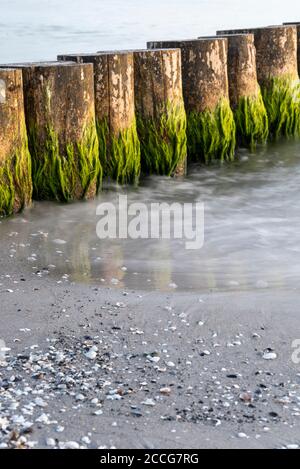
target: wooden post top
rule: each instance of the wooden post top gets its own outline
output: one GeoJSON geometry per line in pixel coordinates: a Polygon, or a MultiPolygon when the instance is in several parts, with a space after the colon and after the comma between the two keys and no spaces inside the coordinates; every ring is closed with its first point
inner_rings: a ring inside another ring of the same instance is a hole
{"type": "MultiPolygon", "coordinates": [[[[95,60],[99,57],[112,56],[118,56],[118,55],[122,56],[132,54],[156,52],[165,52],[166,48],[156,48],[154,49],[136,49],[116,50],[98,51],[95,53],[81,53],[61,54],[57,56],[58,62],[59,64],[61,60],[66,60],[69,58],[83,58],[88,59],[95,60]]],[[[176,47],[170,47],[169,50],[180,50],[180,48],[176,47]]],[[[69,63],[68,61],[63,63],[69,63]]],[[[73,63],[75,62],[70,62],[73,63]]]]}
{"type": "Polygon", "coordinates": [[[221,39],[223,38],[228,39],[229,42],[232,38],[244,38],[251,37],[254,41],[254,34],[250,32],[239,32],[241,33],[228,34],[230,33],[224,34],[219,34],[216,36],[201,36],[197,39],[199,40],[206,39],[221,39]]]}
{"type": "Polygon", "coordinates": [[[8,72],[15,71],[17,68],[18,67],[6,66],[7,65],[3,66],[0,65],[0,73],[3,72],[8,72]]]}
{"type": "MultiPolygon", "coordinates": [[[[80,65],[74,62],[70,61],[63,62],[55,61],[42,61],[40,62],[30,62],[18,63],[4,64],[0,64],[0,68],[3,69],[18,69],[35,68],[39,67],[40,68],[45,68],[66,67],[72,67],[80,65]]],[[[87,66],[90,64],[83,64],[81,65],[87,66]]]]}
{"type": "MultiPolygon", "coordinates": [[[[136,49],[131,49],[124,51],[99,51],[98,54],[107,54],[109,55],[114,53],[118,54],[123,52],[128,53],[137,54],[141,53],[158,52],[165,52],[166,48],[158,47],[156,48],[150,49],[146,48],[136,49]]],[[[180,52],[180,48],[178,47],[171,47],[167,49],[170,50],[179,50],[180,52]]]]}
{"type": "Polygon", "coordinates": [[[132,51],[128,50],[111,50],[107,51],[101,51],[93,53],[81,53],[83,52],[77,53],[65,54],[61,54],[57,56],[58,61],[71,59],[81,58],[94,60],[98,57],[109,56],[116,56],[114,55],[124,56],[128,55],[132,53],[132,51]]]}
{"type": "Polygon", "coordinates": [[[276,31],[280,31],[284,32],[290,28],[296,28],[296,24],[294,22],[293,24],[285,25],[287,24],[281,25],[273,25],[251,28],[242,28],[236,29],[222,30],[218,30],[217,33],[218,36],[245,33],[252,33],[254,34],[259,33],[263,31],[272,31],[272,30],[276,31]]]}
{"type": "MultiPolygon", "coordinates": [[[[151,47],[151,49],[153,45],[160,45],[165,44],[167,48],[169,44],[171,49],[172,48],[180,48],[184,45],[197,45],[197,43],[201,44],[201,42],[220,41],[224,40],[224,38],[220,37],[218,35],[214,36],[205,36],[197,38],[190,39],[168,40],[164,40],[148,41],[147,43],[147,47],[151,47]]],[[[159,47],[155,48],[159,50],[159,47]]]]}

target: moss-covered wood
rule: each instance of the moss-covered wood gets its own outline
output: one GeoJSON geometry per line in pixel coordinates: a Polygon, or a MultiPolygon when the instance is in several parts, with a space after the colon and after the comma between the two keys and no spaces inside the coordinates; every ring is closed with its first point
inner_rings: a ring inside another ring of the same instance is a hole
{"type": "Polygon", "coordinates": [[[93,68],[92,64],[83,64],[48,62],[18,64],[14,66],[23,70],[23,79],[26,121],[29,143],[29,147],[32,159],[33,195],[37,200],[54,200],[66,202],[79,199],[87,199],[95,196],[101,184],[102,170],[98,154],[98,143],[95,118],[93,68]]]}
{"type": "Polygon", "coordinates": [[[228,66],[229,92],[231,107],[233,109],[237,130],[237,140],[240,145],[250,147],[253,151],[258,143],[265,143],[267,139],[269,131],[269,126],[267,112],[262,97],[260,87],[257,80],[256,59],[256,52],[253,34],[236,34],[226,36],[228,41],[228,66]]]}
{"type": "Polygon", "coordinates": [[[295,81],[288,77],[280,77],[278,78],[273,78],[268,85],[262,89],[264,102],[268,113],[271,134],[276,138],[281,136],[290,137],[300,137],[300,85],[299,80],[295,81]]]}
{"type": "Polygon", "coordinates": [[[31,166],[31,159],[29,154],[24,112],[22,73],[20,70],[7,69],[0,69],[0,217],[11,215],[20,211],[31,203],[32,191],[31,166]]]}
{"type": "Polygon", "coordinates": [[[169,41],[149,42],[147,45],[149,49],[177,47],[181,49],[182,61],[183,92],[187,119],[188,152],[190,157],[196,160],[201,160],[207,163],[213,160],[230,160],[234,159],[235,139],[235,124],[233,114],[230,107],[229,98],[227,67],[227,40],[220,38],[210,38],[206,39],[179,41],[169,41]]]}
{"type": "Polygon", "coordinates": [[[233,111],[236,125],[237,139],[239,145],[247,147],[254,151],[257,145],[260,144],[266,143],[269,135],[269,119],[261,92],[259,92],[258,96],[241,97],[237,105],[233,111]]]}
{"type": "Polygon", "coordinates": [[[58,56],[58,60],[72,60],[78,63],[93,63],[94,67],[96,117],[98,134],[100,159],[104,169],[104,174],[121,184],[138,182],[140,174],[140,145],[137,133],[135,114],[134,91],[134,75],[133,52],[126,52],[113,51],[94,54],[84,54],[62,55],[58,56]]]}
{"type": "Polygon", "coordinates": [[[257,71],[258,81],[261,87],[264,103],[268,114],[270,134],[275,138],[283,135],[288,137],[299,135],[300,123],[300,90],[297,61],[297,31],[296,26],[271,26],[273,27],[223,31],[219,31],[218,35],[226,34],[249,33],[254,34],[254,39],[256,50],[257,71]]]}
{"type": "Polygon", "coordinates": [[[235,135],[236,131],[235,123],[228,99],[221,99],[216,107],[213,111],[193,112],[189,113],[188,118],[187,132],[189,153],[196,156],[196,158],[208,164],[216,160],[225,161],[232,161],[234,158],[236,143],[235,135]]]}
{"type": "Polygon", "coordinates": [[[182,90],[181,67],[181,60],[180,49],[161,50],[146,50],[134,52],[135,76],[135,97],[138,133],[141,142],[142,168],[145,173],[152,173],[170,176],[185,174],[187,153],[186,140],[186,118],[182,90]]]}

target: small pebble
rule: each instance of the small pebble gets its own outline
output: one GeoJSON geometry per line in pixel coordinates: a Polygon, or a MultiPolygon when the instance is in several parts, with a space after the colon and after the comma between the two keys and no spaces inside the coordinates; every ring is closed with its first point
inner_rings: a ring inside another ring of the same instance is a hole
{"type": "Polygon", "coordinates": [[[142,402],[143,405],[148,406],[154,406],[156,405],[154,400],[149,398],[142,402]]]}
{"type": "Polygon", "coordinates": [[[50,447],[54,447],[56,444],[54,439],[52,438],[47,438],[46,443],[46,445],[50,447]]]}
{"type": "Polygon", "coordinates": [[[268,360],[273,360],[277,359],[277,354],[273,352],[265,352],[263,355],[263,359],[268,360]]]}

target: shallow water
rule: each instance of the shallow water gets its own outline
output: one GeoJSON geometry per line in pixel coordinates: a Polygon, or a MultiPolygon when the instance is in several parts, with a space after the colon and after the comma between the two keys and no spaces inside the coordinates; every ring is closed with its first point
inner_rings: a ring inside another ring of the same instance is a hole
{"type": "Polygon", "coordinates": [[[185,250],[184,240],[98,240],[96,233],[96,225],[99,218],[96,214],[96,208],[99,202],[117,202],[118,190],[105,191],[96,201],[66,205],[47,203],[35,203],[34,208],[19,216],[3,221],[0,225],[0,239],[8,241],[11,248],[10,254],[20,260],[24,259],[29,272],[41,271],[40,276],[48,275],[62,282],[88,282],[126,288],[171,290],[176,287],[180,290],[247,290],[267,288],[298,288],[300,283],[300,199],[299,195],[300,179],[300,143],[284,141],[258,150],[256,154],[241,150],[237,163],[206,167],[196,166],[190,169],[188,177],[182,181],[158,177],[144,179],[140,188],[127,190],[128,202],[205,202],[205,242],[203,248],[197,251],[185,250]]]}
{"type": "Polygon", "coordinates": [[[140,0],[0,0],[0,62],[4,63],[17,61],[38,60],[53,60],[59,54],[75,52],[93,52],[104,49],[119,48],[144,47],[147,40],[175,39],[215,33],[216,29],[222,29],[277,24],[286,21],[299,21],[299,0],[286,0],[283,4],[282,0],[253,0],[249,1],[231,0],[153,0],[149,2],[140,0]]]}

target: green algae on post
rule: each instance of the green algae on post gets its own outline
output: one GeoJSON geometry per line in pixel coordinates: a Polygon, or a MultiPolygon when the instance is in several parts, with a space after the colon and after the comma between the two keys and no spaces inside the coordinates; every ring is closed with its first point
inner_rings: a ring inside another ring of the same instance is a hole
{"type": "Polygon", "coordinates": [[[214,111],[192,112],[188,115],[188,123],[187,130],[189,154],[194,156],[194,159],[203,161],[207,164],[215,160],[230,161],[234,159],[236,143],[236,128],[234,118],[228,101],[223,99],[214,111]]]}
{"type": "Polygon", "coordinates": [[[0,103],[0,153],[0,217],[9,216],[20,211],[31,204],[32,192],[31,165],[31,158],[29,152],[25,122],[24,109],[22,77],[21,71],[9,69],[0,69],[1,93],[2,99],[0,103]]]}
{"type": "Polygon", "coordinates": [[[101,122],[97,121],[97,128],[99,143],[99,149],[100,159],[104,169],[105,175],[118,183],[122,185],[127,184],[137,184],[139,180],[141,169],[140,144],[137,132],[136,121],[134,120],[131,126],[125,129],[119,131],[117,136],[112,135],[106,118],[101,122]]]}
{"type": "Polygon", "coordinates": [[[26,122],[28,131],[29,147],[32,159],[32,174],[34,190],[34,198],[41,200],[54,200],[64,202],[76,200],[94,198],[101,185],[102,170],[98,153],[98,142],[95,119],[94,100],[93,64],[59,63],[55,62],[43,63],[17,64],[16,68],[21,68],[23,73],[26,122]]]}
{"type": "Polygon", "coordinates": [[[141,151],[143,156],[142,161],[142,168],[145,173],[156,174],[171,176],[175,174],[177,169],[183,167],[187,153],[186,118],[185,110],[183,105],[174,107],[173,109],[170,104],[166,106],[165,111],[160,113],[160,119],[150,118],[145,118],[138,115],[138,128],[141,145],[141,151]]]}
{"type": "Polygon", "coordinates": [[[101,186],[102,172],[102,168],[99,159],[99,152],[97,132],[93,121],[84,131],[82,139],[76,142],[67,143],[64,148],[64,153],[61,153],[58,134],[51,128],[46,129],[44,142],[42,148],[38,144],[38,129],[30,129],[29,136],[30,147],[32,148],[34,197],[38,200],[55,200],[65,202],[73,201],[77,193],[79,198],[89,198],[89,190],[96,188],[96,193],[101,186]]]}
{"type": "Polygon", "coordinates": [[[186,171],[187,148],[186,143],[186,115],[183,101],[181,71],[181,55],[179,49],[160,49],[158,50],[144,50],[134,52],[135,74],[135,97],[138,135],[141,143],[142,171],[148,174],[157,174],[169,176],[177,176],[184,175],[186,171]]]}
{"type": "Polygon", "coordinates": [[[31,201],[32,193],[31,166],[31,159],[28,148],[26,130],[24,125],[25,133],[23,137],[23,143],[20,148],[15,150],[4,165],[0,165],[0,217],[9,216],[21,210],[30,205],[31,201]]]}
{"type": "Polygon", "coordinates": [[[184,100],[187,117],[187,144],[189,158],[209,163],[214,160],[233,160],[236,142],[234,117],[229,102],[229,96],[227,66],[227,39],[217,38],[206,38],[205,39],[178,41],[155,41],[147,44],[150,49],[159,47],[168,48],[175,47],[181,48],[183,89],[184,100]]]}
{"type": "Polygon", "coordinates": [[[268,116],[261,94],[256,97],[241,97],[237,106],[234,110],[234,115],[237,132],[237,138],[239,145],[249,147],[252,151],[255,150],[257,144],[263,144],[267,142],[269,131],[269,123],[268,116]]]}
{"type": "Polygon", "coordinates": [[[94,67],[95,97],[96,118],[99,143],[99,156],[104,171],[104,175],[120,184],[136,184],[139,180],[141,165],[140,145],[137,133],[135,113],[134,94],[134,74],[133,53],[125,51],[113,51],[109,52],[100,52],[96,54],[82,54],[62,55],[58,56],[58,60],[70,60],[80,63],[93,63],[94,67]]]}
{"type": "Polygon", "coordinates": [[[270,131],[273,137],[277,138],[281,136],[290,137],[296,137],[300,136],[300,84],[299,80],[295,81],[292,77],[282,77],[278,78],[274,78],[269,81],[268,86],[263,87],[262,91],[264,101],[268,114],[269,119],[270,131]]]}

